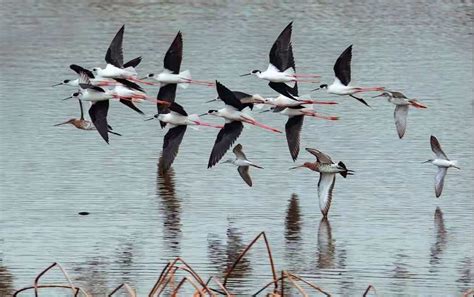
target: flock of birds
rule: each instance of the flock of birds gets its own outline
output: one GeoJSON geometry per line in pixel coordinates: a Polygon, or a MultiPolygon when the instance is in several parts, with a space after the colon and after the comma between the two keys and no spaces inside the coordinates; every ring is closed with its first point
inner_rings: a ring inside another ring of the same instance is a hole
{"type": "MultiPolygon", "coordinates": [[[[304,117],[310,117],[336,121],[338,117],[319,114],[314,107],[320,104],[337,104],[337,102],[315,100],[298,95],[298,83],[316,83],[319,75],[297,73],[291,44],[292,22],[279,34],[270,51],[268,68],[264,71],[254,70],[241,76],[252,75],[269,82],[268,85],[280,95],[274,98],[265,98],[257,94],[250,94],[238,91],[232,91],[218,81],[212,82],[192,79],[189,71],[180,71],[183,54],[183,41],[181,32],[178,32],[164,58],[164,70],[157,75],[152,73],[139,79],[136,68],[141,63],[141,56],[124,64],[122,45],[125,26],[118,31],[107,50],[105,58],[106,67],[89,70],[75,64],[69,66],[79,76],[75,80],[67,79],[56,85],[68,85],[79,89],[64,100],[74,98],[79,102],[81,116],[56,125],[70,124],[79,129],[88,130],[96,130],[108,144],[110,134],[120,135],[108,124],[107,117],[110,100],[116,100],[140,114],[145,115],[134,103],[148,101],[157,105],[157,114],[145,120],[158,119],[162,128],[170,128],[164,137],[162,152],[158,165],[161,172],[167,172],[173,163],[187,128],[191,125],[206,126],[220,129],[209,157],[208,168],[212,167],[219,162],[241,134],[245,124],[253,125],[276,133],[283,133],[256,120],[243,109],[253,110],[254,106],[269,106],[268,111],[288,116],[285,128],[286,137],[290,154],[294,162],[298,158],[300,147],[300,138],[304,117]],[[226,105],[220,109],[212,109],[201,115],[187,113],[183,107],[175,101],[177,86],[186,88],[191,84],[215,87],[218,97],[210,101],[221,101],[226,105]],[[210,115],[223,118],[225,122],[224,126],[203,122],[200,117],[210,115]],[[156,98],[148,96],[140,84],[161,86],[156,98]],[[91,103],[88,113],[92,122],[84,119],[83,100],[91,103]]],[[[382,87],[361,87],[351,85],[351,72],[352,44],[337,59],[334,66],[335,79],[332,84],[322,84],[315,90],[324,89],[330,94],[349,96],[370,107],[368,103],[357,94],[365,92],[382,92],[377,97],[386,97],[395,107],[394,117],[397,131],[400,139],[405,135],[409,107],[426,108],[423,104],[396,91],[390,91],[382,87]]],[[[290,169],[306,168],[320,173],[318,191],[321,213],[326,217],[330,208],[336,175],[345,177],[354,173],[341,162],[334,163],[329,156],[313,147],[305,149],[317,158],[315,162],[308,162],[290,169]]],[[[426,160],[439,168],[435,178],[435,188],[436,198],[441,195],[447,170],[451,167],[458,168],[457,161],[449,160],[443,151],[436,137],[431,136],[431,147],[437,158],[426,160]]],[[[249,174],[249,167],[262,168],[246,158],[241,143],[232,148],[236,158],[223,161],[237,166],[239,174],[248,185],[252,187],[252,180],[249,174]]]]}

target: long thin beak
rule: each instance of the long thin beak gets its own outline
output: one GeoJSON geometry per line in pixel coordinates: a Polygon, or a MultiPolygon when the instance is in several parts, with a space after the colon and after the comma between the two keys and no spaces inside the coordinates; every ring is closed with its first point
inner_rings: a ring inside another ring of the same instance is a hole
{"type": "Polygon", "coordinates": [[[251,73],[248,73],[240,75],[240,77],[251,75],[251,73]]]}
{"type": "Polygon", "coordinates": [[[64,100],[72,99],[74,97],[70,96],[61,100],[65,101],[64,100]]]}
{"type": "Polygon", "coordinates": [[[205,116],[209,114],[207,113],[202,113],[204,114],[200,114],[199,117],[205,116]]]}
{"type": "Polygon", "coordinates": [[[68,123],[68,121],[65,122],[53,125],[55,126],[59,126],[64,125],[68,123]]]}
{"type": "Polygon", "coordinates": [[[312,90],[311,91],[311,92],[316,91],[322,89],[320,87],[312,90]]]}
{"type": "Polygon", "coordinates": [[[260,113],[263,113],[271,111],[271,109],[267,109],[267,110],[260,111],[260,113]]]}
{"type": "Polygon", "coordinates": [[[372,96],[372,98],[376,98],[384,95],[382,94],[378,94],[380,95],[372,96]]]}
{"type": "Polygon", "coordinates": [[[431,162],[431,160],[427,160],[427,161],[422,162],[423,165],[423,163],[427,163],[431,162]]]}
{"type": "Polygon", "coordinates": [[[457,166],[452,166],[455,168],[461,170],[461,168],[457,166]]]}
{"type": "Polygon", "coordinates": [[[155,115],[151,117],[144,120],[145,121],[149,121],[154,119],[157,118],[157,115],[155,115]]]}
{"type": "Polygon", "coordinates": [[[140,78],[140,80],[144,80],[149,78],[147,75],[146,77],[140,78]]]}
{"type": "Polygon", "coordinates": [[[50,87],[60,86],[58,85],[63,85],[62,81],[61,83],[55,84],[50,87]]]}
{"type": "Polygon", "coordinates": [[[289,170],[297,169],[300,168],[304,168],[304,165],[300,165],[298,166],[289,168],[289,170]]]}
{"type": "Polygon", "coordinates": [[[213,102],[219,100],[217,98],[204,102],[207,103],[213,102]]]}

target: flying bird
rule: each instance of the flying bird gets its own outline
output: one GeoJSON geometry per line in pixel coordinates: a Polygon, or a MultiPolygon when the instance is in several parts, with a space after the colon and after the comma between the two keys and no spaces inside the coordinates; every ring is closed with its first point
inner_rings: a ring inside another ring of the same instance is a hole
{"type": "Polygon", "coordinates": [[[458,166],[458,161],[454,160],[450,160],[445,153],[444,153],[438,140],[435,136],[431,135],[430,140],[431,148],[436,157],[435,159],[429,159],[423,163],[430,163],[438,167],[438,171],[435,177],[435,194],[438,199],[441,195],[443,190],[444,184],[444,180],[447,173],[447,169],[452,167],[455,168],[460,169],[458,166]]]}
{"type": "Polygon", "coordinates": [[[408,99],[405,95],[400,92],[386,90],[381,94],[373,97],[373,98],[380,97],[384,97],[388,98],[388,101],[392,103],[396,106],[395,108],[394,115],[395,123],[399,138],[402,139],[405,133],[407,124],[407,118],[409,106],[412,106],[419,109],[423,108],[421,109],[428,108],[414,99],[408,99]]]}
{"type": "Polygon", "coordinates": [[[316,157],[316,161],[312,163],[310,162],[306,162],[302,165],[291,168],[289,169],[307,168],[313,171],[319,172],[320,176],[318,184],[318,189],[319,203],[320,209],[324,217],[327,217],[331,204],[332,198],[332,194],[335,184],[336,174],[341,174],[345,179],[347,175],[352,175],[353,171],[346,168],[345,164],[341,161],[336,164],[333,162],[329,156],[316,149],[306,148],[306,152],[307,151],[316,157]]]}
{"type": "MultiPolygon", "coordinates": [[[[232,91],[232,92],[237,99],[244,105],[244,108],[247,107],[251,110],[253,110],[254,105],[257,104],[262,104],[264,103],[266,99],[260,95],[256,94],[252,95],[244,92],[238,91],[232,91]]],[[[221,101],[220,97],[218,95],[217,97],[208,101],[205,102],[208,103],[216,101],[221,101]]]]}
{"type": "Polygon", "coordinates": [[[321,84],[319,88],[314,90],[327,89],[327,93],[339,95],[348,95],[356,99],[360,102],[369,107],[370,107],[364,99],[355,96],[354,94],[371,91],[384,91],[384,87],[362,87],[354,86],[350,85],[351,79],[351,70],[352,48],[351,44],[338,58],[333,68],[336,77],[334,81],[331,85],[321,84]]]}
{"type": "Polygon", "coordinates": [[[242,144],[238,144],[234,147],[233,152],[237,158],[233,159],[229,159],[223,162],[224,163],[229,163],[238,166],[238,171],[243,180],[247,183],[248,186],[252,187],[252,180],[249,173],[249,169],[251,166],[256,168],[263,169],[263,167],[261,167],[248,160],[246,156],[242,150],[242,144]]]}
{"type": "Polygon", "coordinates": [[[292,98],[297,95],[297,90],[294,89],[296,81],[305,81],[298,78],[301,77],[320,77],[317,75],[300,75],[295,73],[295,63],[293,54],[291,41],[292,29],[292,22],[290,22],[280,34],[274,43],[270,51],[269,58],[270,62],[267,69],[263,72],[259,70],[253,70],[249,73],[244,74],[240,76],[254,75],[261,79],[269,81],[269,86],[276,91],[288,97],[292,98]]]}
{"type": "Polygon", "coordinates": [[[180,68],[183,56],[183,44],[182,33],[179,31],[176,36],[166,53],[164,59],[164,71],[158,74],[151,73],[146,76],[142,80],[149,78],[159,82],[162,87],[168,84],[177,84],[183,88],[187,88],[190,83],[202,84],[210,86],[215,85],[211,82],[209,82],[194,80],[191,78],[191,74],[189,70],[181,71],[180,73],[180,68]]]}
{"type": "Polygon", "coordinates": [[[216,164],[240,135],[243,129],[243,122],[263,128],[274,132],[281,133],[281,131],[258,122],[250,116],[242,112],[245,106],[241,101],[237,99],[233,92],[217,81],[216,82],[216,87],[218,95],[225,104],[225,107],[219,110],[209,110],[206,114],[224,118],[227,122],[219,132],[215,141],[208,163],[208,168],[210,168],[216,164]]]}

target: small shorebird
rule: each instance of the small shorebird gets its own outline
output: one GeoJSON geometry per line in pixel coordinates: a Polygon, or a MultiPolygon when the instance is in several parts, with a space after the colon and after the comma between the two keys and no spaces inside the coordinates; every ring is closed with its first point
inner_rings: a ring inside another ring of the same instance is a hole
{"type": "Polygon", "coordinates": [[[314,90],[327,89],[327,93],[339,95],[348,95],[356,99],[367,106],[370,107],[364,99],[354,96],[354,94],[371,91],[384,91],[384,87],[359,87],[350,85],[351,77],[351,70],[352,48],[351,44],[338,58],[333,68],[336,77],[334,81],[331,85],[321,84],[319,88],[314,90]]]}
{"type": "Polygon", "coordinates": [[[191,74],[189,70],[187,70],[180,72],[180,68],[183,56],[183,46],[182,33],[179,31],[176,36],[166,53],[164,59],[164,71],[156,75],[153,73],[148,74],[146,77],[142,78],[142,80],[149,78],[159,82],[161,86],[165,86],[167,84],[177,84],[183,88],[187,88],[190,83],[203,84],[209,86],[215,85],[211,82],[198,81],[191,78],[191,74]]]}
{"type": "Polygon", "coordinates": [[[420,103],[414,99],[408,99],[405,95],[400,92],[386,90],[381,94],[371,98],[382,97],[380,96],[388,98],[388,101],[392,103],[396,106],[394,113],[395,124],[397,129],[398,135],[400,139],[404,136],[406,130],[408,110],[410,105],[416,108],[427,108],[426,106],[420,103]]]}
{"type": "Polygon", "coordinates": [[[229,159],[221,163],[229,163],[238,166],[238,171],[243,180],[247,183],[248,186],[252,187],[252,180],[249,174],[249,170],[250,166],[257,168],[263,169],[263,167],[261,167],[255,164],[247,159],[246,156],[242,150],[242,144],[238,144],[234,147],[233,152],[237,158],[233,159],[229,159]]]}
{"type": "Polygon", "coordinates": [[[171,166],[177,154],[188,125],[194,125],[218,128],[222,128],[222,126],[217,126],[200,121],[198,114],[188,115],[182,106],[174,102],[172,102],[167,108],[167,113],[159,113],[154,116],[156,118],[162,123],[169,126],[169,129],[164,138],[162,153],[158,164],[160,172],[166,172],[171,166]]]}
{"type": "MultiPolygon", "coordinates": [[[[254,104],[262,104],[264,103],[266,99],[265,98],[258,94],[250,95],[250,94],[239,91],[232,91],[232,92],[237,99],[244,105],[244,108],[247,107],[251,110],[253,110],[254,104]]],[[[217,98],[207,101],[205,102],[208,103],[221,100],[219,96],[215,97],[217,98]]]]}
{"type": "MultiPolygon", "coordinates": [[[[297,90],[294,88],[296,81],[305,81],[298,78],[301,77],[320,77],[317,75],[311,75],[295,74],[295,65],[291,42],[292,28],[292,23],[291,21],[280,34],[274,43],[270,51],[269,58],[270,62],[267,69],[263,72],[259,70],[253,70],[249,73],[244,74],[240,76],[254,75],[261,79],[269,81],[269,86],[278,92],[288,97],[292,98],[297,95],[297,90]]],[[[314,81],[306,81],[310,83],[314,81]]]]}
{"type": "Polygon", "coordinates": [[[435,194],[438,199],[442,193],[443,188],[444,184],[444,179],[447,173],[447,169],[451,167],[459,169],[458,165],[458,161],[454,160],[450,160],[443,151],[438,140],[435,136],[431,135],[430,140],[431,148],[436,157],[435,159],[430,159],[422,163],[430,163],[438,167],[438,171],[435,177],[435,194]]]}
{"type": "Polygon", "coordinates": [[[324,217],[327,217],[331,203],[332,199],[332,192],[335,184],[336,174],[341,174],[345,179],[347,175],[352,175],[353,171],[346,168],[345,164],[341,161],[336,164],[332,161],[330,157],[318,150],[310,148],[306,148],[306,152],[307,151],[312,154],[316,157],[316,162],[306,162],[302,165],[291,168],[289,169],[307,168],[313,171],[319,172],[320,176],[318,184],[318,192],[320,209],[324,217]]]}
{"type": "MultiPolygon", "coordinates": [[[[81,130],[86,130],[90,131],[92,130],[96,130],[96,129],[92,122],[85,120],[84,115],[82,102],[79,98],[78,100],[80,108],[80,117],[79,119],[75,118],[72,118],[62,123],[56,124],[53,126],[59,126],[67,124],[70,124],[81,130]]],[[[112,127],[108,124],[108,132],[116,135],[121,136],[121,134],[112,131],[112,127]]]]}
{"type": "Polygon", "coordinates": [[[128,64],[123,64],[123,49],[122,45],[123,41],[123,37],[125,25],[124,24],[116,34],[114,38],[110,44],[108,49],[106,53],[105,60],[107,64],[105,68],[96,67],[92,69],[93,74],[97,77],[106,78],[120,78],[127,79],[132,81],[139,82],[146,84],[150,84],[149,83],[142,81],[137,78],[137,73],[135,69],[139,62],[138,58],[134,59],[132,63],[128,64]]]}
{"type": "Polygon", "coordinates": [[[258,122],[250,116],[242,112],[244,105],[235,97],[234,93],[216,80],[216,87],[218,94],[221,99],[225,103],[225,107],[219,110],[209,110],[206,114],[224,118],[226,122],[223,128],[219,132],[215,141],[208,163],[208,168],[210,168],[216,164],[240,135],[243,129],[243,122],[263,128],[274,132],[281,133],[281,131],[258,122]]]}

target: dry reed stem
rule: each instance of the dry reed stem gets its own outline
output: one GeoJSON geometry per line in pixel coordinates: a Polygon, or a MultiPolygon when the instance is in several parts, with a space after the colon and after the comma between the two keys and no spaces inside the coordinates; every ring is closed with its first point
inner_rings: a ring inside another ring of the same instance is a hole
{"type": "Polygon", "coordinates": [[[240,261],[250,249],[257,241],[260,237],[263,237],[266,247],[269,259],[273,277],[273,282],[275,286],[274,290],[275,292],[278,288],[278,284],[276,272],[270,246],[267,238],[265,232],[262,232],[256,236],[247,246],[240,254],[239,256],[228,271],[224,278],[223,286],[226,286],[228,278],[229,278],[232,272],[240,261]]]}
{"type": "MultiPolygon", "coordinates": [[[[304,296],[308,296],[302,287],[293,280],[292,276],[288,274],[284,271],[282,271],[282,274],[286,274],[287,276],[287,278],[293,286],[294,287],[304,296]]],[[[283,294],[283,285],[282,287],[282,296],[283,294]]],[[[284,280],[282,278],[282,285],[284,280]]]]}
{"type": "Polygon", "coordinates": [[[373,290],[374,293],[377,297],[377,293],[375,287],[371,285],[369,285],[365,291],[363,295],[363,297],[366,297],[370,290],[373,290]]]}
{"type": "Polygon", "coordinates": [[[332,295],[326,292],[321,288],[320,287],[313,284],[307,281],[301,277],[292,273],[288,272],[286,273],[293,278],[294,278],[304,283],[314,289],[327,296],[331,296],[332,295]]]}
{"type": "Polygon", "coordinates": [[[218,293],[222,295],[231,296],[233,296],[225,287],[216,276],[211,276],[206,283],[206,286],[209,286],[209,283],[212,281],[214,281],[222,291],[220,291],[215,289],[209,288],[213,291],[218,293]]]}
{"type": "MultiPolygon", "coordinates": [[[[199,288],[199,286],[186,276],[178,283],[178,285],[173,291],[171,294],[171,296],[176,296],[178,292],[182,286],[186,281],[190,283],[195,289],[199,295],[199,296],[203,296],[204,295],[203,291],[199,288]]],[[[215,296],[215,295],[211,293],[210,292],[211,296],[215,296]]],[[[197,294],[195,293],[194,293],[193,296],[197,294]]]]}
{"type": "Polygon", "coordinates": [[[108,293],[108,297],[110,297],[112,296],[121,289],[124,288],[128,295],[132,297],[136,297],[137,296],[136,293],[133,288],[131,288],[127,283],[123,283],[116,287],[109,295],[108,293]]]}

